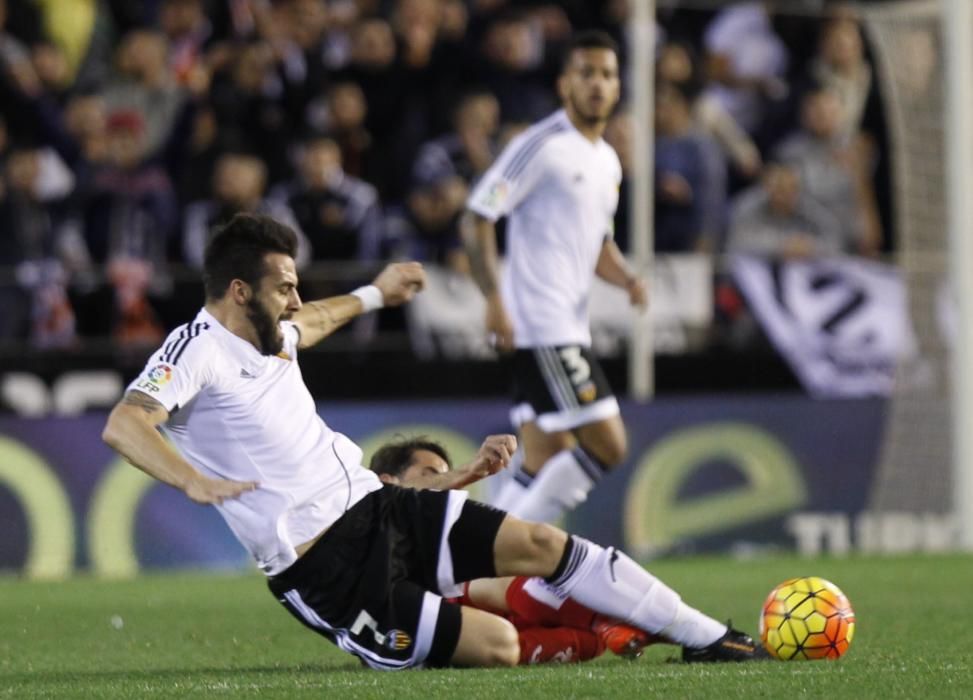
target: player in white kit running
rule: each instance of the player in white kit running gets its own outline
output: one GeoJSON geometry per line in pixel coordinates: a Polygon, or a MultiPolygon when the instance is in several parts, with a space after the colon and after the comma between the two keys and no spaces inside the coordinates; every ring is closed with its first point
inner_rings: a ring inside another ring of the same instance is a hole
{"type": "Polygon", "coordinates": [[[493,505],[529,520],[552,522],[581,503],[605,472],[624,461],[628,446],[618,404],[591,349],[588,303],[594,276],[627,290],[631,304],[644,307],[647,301],[646,283],[629,269],[612,236],[622,172],[618,156],[601,137],[620,95],[617,49],[611,37],[599,31],[577,35],[568,50],[557,87],[564,107],[515,138],[477,184],[469,198],[462,228],[473,274],[487,301],[487,327],[498,349],[512,360],[516,394],[512,420],[519,427],[524,463],[504,485],[493,505]],[[507,265],[500,283],[497,260],[495,221],[507,216],[507,265]]]}
{"type": "MultiPolygon", "coordinates": [[[[347,295],[302,304],[297,292],[294,231],[266,216],[238,215],[212,237],[203,264],[207,302],[193,321],[171,332],[108,418],[102,438],[134,465],[200,504],[213,504],[261,568],[275,597],[298,620],[373,668],[388,670],[437,665],[481,666],[517,664],[520,654],[517,632],[509,621],[485,611],[443,600],[460,593],[463,581],[513,575],[544,577],[556,592],[600,612],[683,645],[684,658],[691,661],[749,660],[757,654],[753,640],[684,604],[676,593],[615,548],[604,548],[545,524],[528,523],[468,499],[465,491],[418,491],[385,484],[361,464],[362,450],[320,419],[296,361],[299,349],[311,346],[362,312],[408,301],[425,283],[422,267],[416,263],[390,264],[370,285],[347,295]]],[[[514,436],[490,436],[465,471],[481,477],[505,467],[517,446],[514,436]]]]}

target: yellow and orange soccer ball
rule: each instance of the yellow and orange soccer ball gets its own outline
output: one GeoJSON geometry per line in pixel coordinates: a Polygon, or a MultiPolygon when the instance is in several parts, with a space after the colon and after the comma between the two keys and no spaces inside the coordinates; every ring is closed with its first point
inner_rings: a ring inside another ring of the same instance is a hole
{"type": "Polygon", "coordinates": [[[822,578],[813,576],[789,579],[772,590],[764,602],[759,621],[759,633],[763,645],[773,657],[783,660],[837,659],[847,652],[855,633],[855,615],[848,599],[836,585],[822,578]]]}

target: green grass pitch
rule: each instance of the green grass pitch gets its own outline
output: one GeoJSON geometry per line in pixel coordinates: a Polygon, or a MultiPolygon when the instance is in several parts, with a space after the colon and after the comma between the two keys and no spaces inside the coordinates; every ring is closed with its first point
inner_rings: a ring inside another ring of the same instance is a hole
{"type": "Polygon", "coordinates": [[[284,698],[322,697],[403,699],[444,697],[504,699],[605,697],[626,700],[645,697],[796,698],[973,698],[973,558],[964,556],[805,560],[779,557],[742,560],[715,558],[658,561],[650,569],[682,593],[686,601],[754,633],[763,596],[779,581],[797,575],[818,575],[836,582],[851,599],[859,621],[850,653],[837,662],[768,662],[700,667],[667,662],[675,647],[654,647],[634,663],[608,655],[588,664],[493,670],[432,670],[391,674],[369,671],[291,618],[271,597],[259,575],[178,574],[144,576],[134,581],[114,582],[80,578],[55,584],[0,578],[0,698],[102,698],[239,697],[284,698]]]}

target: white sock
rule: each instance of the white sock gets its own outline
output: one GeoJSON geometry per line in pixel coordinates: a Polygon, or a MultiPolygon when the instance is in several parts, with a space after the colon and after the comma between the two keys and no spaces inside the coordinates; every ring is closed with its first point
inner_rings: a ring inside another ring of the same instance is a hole
{"type": "Polygon", "coordinates": [[[559,610],[567,598],[563,593],[540,577],[530,577],[524,584],[523,591],[536,600],[556,610],[559,610]]]}
{"type": "Polygon", "coordinates": [[[521,498],[508,509],[511,514],[528,521],[552,523],[558,521],[565,513],[573,509],[586,500],[587,496],[603,474],[602,470],[580,447],[573,450],[564,450],[551,457],[542,467],[521,498]]]}
{"type": "Polygon", "coordinates": [[[576,536],[571,536],[566,552],[567,563],[554,579],[549,581],[561,595],[570,596],[582,604],[596,611],[621,620],[646,631],[660,635],[675,643],[696,648],[704,647],[716,641],[727,632],[726,626],[682,602],[678,594],[623,553],[612,547],[605,548],[576,536]]]}
{"type": "Polygon", "coordinates": [[[506,470],[505,480],[491,499],[491,505],[495,508],[509,512],[524,496],[534,477],[523,470],[523,449],[518,449],[514,454],[506,470]]]}

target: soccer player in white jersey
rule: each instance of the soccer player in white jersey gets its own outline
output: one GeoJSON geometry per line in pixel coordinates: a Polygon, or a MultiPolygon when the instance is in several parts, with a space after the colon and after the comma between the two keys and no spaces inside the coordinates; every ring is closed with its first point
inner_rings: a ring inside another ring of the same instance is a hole
{"type": "MultiPolygon", "coordinates": [[[[438,665],[483,666],[516,664],[520,655],[517,632],[509,621],[485,611],[443,600],[460,593],[463,581],[509,575],[543,576],[556,592],[599,612],[683,645],[683,658],[692,661],[750,660],[759,654],[752,639],[686,605],[674,591],[615,548],[604,548],[545,524],[529,523],[468,499],[462,490],[413,490],[385,484],[361,464],[362,450],[320,419],[296,361],[299,349],[313,345],[362,312],[408,301],[424,284],[424,272],[417,262],[388,265],[370,285],[349,294],[302,304],[297,292],[296,237],[291,229],[267,217],[239,214],[211,238],[204,262],[205,305],[192,322],[176,329],[152,356],[109,417],[102,438],[135,466],[201,504],[213,504],[268,578],[269,589],[294,617],[371,667],[386,670],[438,665]]],[[[517,445],[514,436],[491,436],[465,470],[481,477],[505,467],[517,445]]]]}
{"type": "Polygon", "coordinates": [[[616,400],[591,349],[588,302],[594,275],[627,291],[632,304],[643,308],[647,303],[646,283],[631,271],[613,239],[613,218],[617,207],[621,168],[617,155],[601,137],[619,97],[619,71],[615,41],[603,32],[585,32],[575,37],[567,52],[557,87],[564,107],[515,138],[480,180],[469,197],[462,230],[474,277],[487,300],[487,327],[499,352],[511,353],[517,401],[511,415],[520,432],[524,461],[502,488],[493,504],[521,518],[550,523],[583,501],[605,472],[624,461],[628,442],[616,400]],[[494,223],[507,216],[507,267],[500,284],[494,223]]]}

